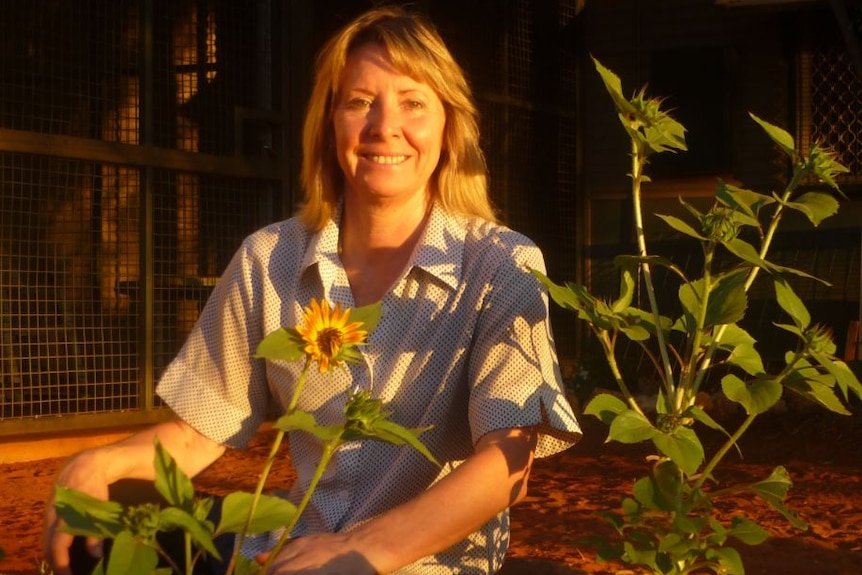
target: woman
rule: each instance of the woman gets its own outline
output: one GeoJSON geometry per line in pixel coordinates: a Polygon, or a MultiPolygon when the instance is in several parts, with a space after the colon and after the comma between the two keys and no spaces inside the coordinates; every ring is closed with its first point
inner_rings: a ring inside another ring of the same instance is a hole
{"type": "MultiPolygon", "coordinates": [[[[346,389],[365,389],[386,402],[396,421],[407,427],[435,426],[420,438],[443,465],[440,469],[409,448],[370,441],[350,443],[337,453],[293,535],[274,562],[272,573],[420,574],[493,573],[501,566],[508,539],[508,507],[524,497],[532,459],[565,450],[581,436],[577,423],[563,396],[548,321],[547,298],[526,268],[544,269],[541,253],[527,238],[495,223],[486,190],[485,166],[479,144],[476,113],[464,75],[433,28],[416,15],[389,6],[366,13],[344,28],[322,49],[304,131],[303,182],[307,199],[297,217],[269,226],[248,238],[230,263],[182,351],[164,374],[157,390],[178,418],[114,445],[76,455],[60,474],[59,482],[104,498],[109,484],[122,477],[150,478],[154,434],[191,476],[212,463],[229,447],[244,447],[264,420],[270,399],[286,406],[301,366],[251,359],[262,336],[281,326],[298,324],[312,297],[353,307],[382,301],[383,317],[362,351],[364,363],[324,375],[312,371],[298,405],[322,423],[341,421],[346,389]]],[[[290,436],[291,460],[299,476],[290,497],[296,501],[309,482],[322,448],[308,433],[290,436]]],[[[58,575],[67,573],[69,537],[56,533],[56,519],[48,512],[45,549],[58,575]]],[[[242,551],[263,561],[277,536],[248,539],[242,551]]]]}

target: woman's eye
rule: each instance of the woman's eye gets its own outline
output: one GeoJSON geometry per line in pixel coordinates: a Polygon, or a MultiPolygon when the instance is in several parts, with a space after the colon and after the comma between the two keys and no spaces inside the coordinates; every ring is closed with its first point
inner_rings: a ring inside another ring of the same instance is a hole
{"type": "Polygon", "coordinates": [[[347,101],[346,108],[352,110],[362,110],[367,109],[371,107],[372,103],[371,99],[367,98],[354,98],[347,101]]]}
{"type": "Polygon", "coordinates": [[[417,100],[409,100],[405,102],[405,107],[410,110],[422,110],[425,106],[423,101],[417,100]]]}

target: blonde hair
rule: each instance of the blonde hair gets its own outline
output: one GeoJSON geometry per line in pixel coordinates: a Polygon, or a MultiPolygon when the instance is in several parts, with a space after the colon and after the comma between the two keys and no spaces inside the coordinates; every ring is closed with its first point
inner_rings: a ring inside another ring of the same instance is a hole
{"type": "Polygon", "coordinates": [[[447,211],[497,221],[488,197],[486,162],[479,144],[478,113],[465,75],[432,25],[400,7],[388,6],[369,11],[348,24],[325,45],[318,56],[315,80],[306,113],[303,131],[303,154],[301,178],[305,196],[299,215],[310,229],[318,230],[325,226],[337,205],[345,180],[337,160],[331,119],[333,106],[337,99],[340,78],[349,54],[361,45],[375,43],[383,48],[398,71],[430,86],[442,101],[446,116],[441,157],[430,183],[432,197],[447,211]]]}

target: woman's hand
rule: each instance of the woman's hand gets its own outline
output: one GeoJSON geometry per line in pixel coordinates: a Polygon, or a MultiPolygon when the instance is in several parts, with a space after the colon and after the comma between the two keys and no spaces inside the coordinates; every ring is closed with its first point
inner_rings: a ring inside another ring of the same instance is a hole
{"type": "MultiPolygon", "coordinates": [[[[54,486],[61,486],[78,490],[98,499],[108,500],[108,483],[102,467],[93,460],[93,452],[85,451],[70,459],[61,470],[54,486]]],[[[43,552],[46,560],[53,568],[54,575],[71,575],[69,558],[73,535],[61,531],[63,523],[56,513],[54,502],[54,491],[49,496],[43,516],[43,552]]],[[[98,558],[102,557],[103,545],[102,540],[87,537],[86,548],[91,556],[98,558]]]]}
{"type": "MultiPolygon", "coordinates": [[[[294,539],[282,548],[266,575],[376,575],[377,571],[360,551],[353,548],[349,534],[316,534],[294,539]]],[[[269,554],[262,554],[257,557],[257,561],[262,564],[267,560],[269,554]]]]}
{"type": "MultiPolygon", "coordinates": [[[[151,481],[155,479],[154,462],[155,450],[154,441],[157,437],[187,475],[192,477],[220,457],[225,447],[209,439],[181,420],[174,419],[140,431],[115,443],[84,451],[70,458],[60,472],[55,484],[80,491],[98,499],[107,500],[109,496],[109,486],[121,479],[141,479],[151,481]]],[[[74,536],[61,531],[62,523],[55,511],[53,491],[49,494],[43,520],[43,550],[45,559],[54,570],[54,575],[71,575],[70,562],[70,549],[74,536]]],[[[101,558],[103,550],[102,540],[87,539],[86,547],[91,556],[101,558]]]]}

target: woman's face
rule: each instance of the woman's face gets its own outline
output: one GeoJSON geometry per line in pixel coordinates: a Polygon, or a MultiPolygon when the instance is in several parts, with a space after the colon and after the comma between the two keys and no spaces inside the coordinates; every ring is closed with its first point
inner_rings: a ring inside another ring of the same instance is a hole
{"type": "Polygon", "coordinates": [[[431,87],[399,72],[393,68],[385,51],[374,43],[362,45],[351,52],[340,78],[339,93],[333,112],[333,121],[338,162],[345,175],[345,194],[351,194],[362,200],[374,202],[409,199],[428,192],[428,183],[440,159],[445,121],[445,112],[442,102],[431,87]]]}

